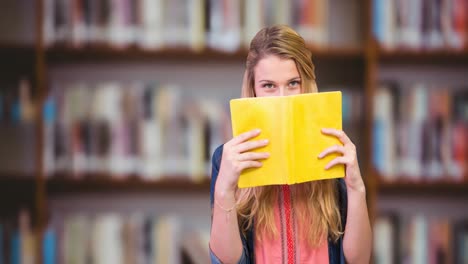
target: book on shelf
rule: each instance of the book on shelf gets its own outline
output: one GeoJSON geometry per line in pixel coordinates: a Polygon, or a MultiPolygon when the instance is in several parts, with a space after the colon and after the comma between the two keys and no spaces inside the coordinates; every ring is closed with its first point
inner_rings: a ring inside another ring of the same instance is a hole
{"type": "Polygon", "coordinates": [[[163,36],[164,44],[169,47],[173,47],[188,46],[197,51],[201,50],[203,47],[205,42],[204,37],[204,8],[202,0],[177,0],[173,1],[163,1],[163,29],[164,27],[163,36]]]}
{"type": "Polygon", "coordinates": [[[21,77],[17,82],[1,84],[2,88],[0,91],[0,124],[18,124],[31,123],[35,121],[36,114],[35,111],[35,103],[33,100],[31,83],[29,79],[25,77],[21,77]]]}
{"type": "Polygon", "coordinates": [[[22,263],[29,264],[35,263],[37,257],[36,254],[36,244],[38,241],[33,230],[31,223],[30,211],[26,209],[20,209],[17,214],[0,217],[0,243],[1,247],[0,252],[0,263],[11,263],[18,264],[22,263]]]}
{"type": "Polygon", "coordinates": [[[140,22],[140,26],[136,25],[135,26],[137,29],[137,35],[136,42],[144,49],[158,49],[163,47],[164,41],[162,37],[163,35],[163,14],[164,16],[163,2],[159,0],[142,0],[139,4],[141,5],[140,10],[141,10],[140,17],[136,20],[140,22]]]}
{"type": "Polygon", "coordinates": [[[19,227],[20,249],[21,263],[27,264],[31,264],[35,263],[36,255],[36,247],[37,239],[33,231],[31,223],[31,218],[30,214],[28,210],[21,210],[19,214],[19,227]]]}
{"type": "Polygon", "coordinates": [[[56,235],[53,229],[49,228],[47,228],[44,232],[44,234],[42,240],[42,263],[47,264],[53,264],[57,263],[56,259],[57,253],[56,251],[57,245],[56,235]]]}
{"type": "Polygon", "coordinates": [[[375,221],[373,227],[374,243],[373,247],[374,257],[374,263],[379,264],[389,264],[396,263],[398,258],[397,253],[398,242],[397,244],[397,237],[398,232],[394,217],[390,215],[380,215],[375,221]]]}
{"type": "Polygon", "coordinates": [[[36,140],[35,135],[37,122],[35,109],[36,105],[32,96],[32,89],[31,84],[28,78],[23,77],[17,81],[6,83],[2,83],[2,88],[0,92],[0,173],[18,175],[28,175],[32,177],[35,170],[35,156],[36,140]]]}
{"type": "Polygon", "coordinates": [[[33,47],[35,42],[36,32],[35,33],[36,13],[36,5],[32,5],[29,1],[5,0],[2,3],[2,8],[0,11],[0,15],[2,18],[2,22],[0,25],[0,30],[3,34],[0,34],[0,43],[5,44],[11,44],[28,47],[33,47]]]}
{"type": "Polygon", "coordinates": [[[262,133],[254,140],[269,139],[268,145],[254,150],[254,152],[270,152],[270,157],[262,161],[262,167],[248,169],[241,173],[238,184],[240,188],[266,185],[283,184],[293,184],[317,180],[344,177],[344,165],[337,165],[325,171],[326,164],[336,157],[336,153],[327,156],[319,160],[318,155],[328,147],[338,144],[342,144],[337,138],[322,134],[321,128],[329,128],[342,129],[342,109],[341,92],[322,92],[287,96],[233,99],[230,103],[233,133],[234,137],[254,129],[260,129],[262,133]]]}
{"type": "Polygon", "coordinates": [[[140,0],[136,1],[126,0],[115,1],[107,0],[92,1],[88,0],[79,1],[71,0],[44,0],[44,21],[42,27],[46,47],[63,44],[77,48],[84,47],[90,44],[103,44],[119,48],[134,46],[150,50],[155,50],[167,47],[187,47],[195,51],[199,51],[206,47],[229,52],[233,52],[249,45],[250,41],[261,28],[276,24],[284,24],[291,25],[300,32],[307,42],[315,46],[325,46],[328,42],[329,37],[328,22],[328,1],[324,0],[308,1],[288,1],[284,0],[270,1],[251,0],[247,1],[209,0],[140,0]]]}
{"type": "Polygon", "coordinates": [[[57,172],[79,178],[85,175],[106,174],[119,179],[133,174],[148,180],[158,179],[163,175],[185,175],[197,180],[203,179],[208,173],[210,153],[230,137],[226,110],[218,101],[184,97],[179,87],[173,84],[161,85],[157,83],[127,82],[110,81],[97,83],[77,82],[55,84],[44,105],[44,165],[48,175],[52,176],[57,172]]]}
{"type": "Polygon", "coordinates": [[[320,91],[342,91],[342,126],[343,130],[347,135],[356,147],[357,151],[358,161],[364,161],[364,145],[363,147],[364,139],[363,135],[364,119],[364,93],[358,89],[355,89],[351,87],[326,87],[320,91]]]}
{"type": "Polygon", "coordinates": [[[454,241],[455,246],[454,259],[454,263],[468,263],[468,221],[466,220],[462,220],[455,223],[454,228],[455,232],[454,233],[454,241]]]}
{"type": "Polygon", "coordinates": [[[199,264],[210,263],[209,246],[209,239],[210,235],[208,231],[196,230],[184,233],[181,239],[181,245],[183,250],[184,250],[193,264],[199,264]]]}
{"type": "Polygon", "coordinates": [[[435,181],[440,180],[463,181],[467,174],[468,146],[467,142],[468,124],[468,95],[464,89],[430,86],[423,83],[416,83],[410,87],[403,87],[396,83],[382,83],[377,90],[374,99],[375,114],[373,118],[373,163],[378,173],[382,175],[384,179],[394,181],[399,176],[411,181],[435,181]]]}
{"type": "Polygon", "coordinates": [[[467,42],[468,28],[467,24],[468,18],[468,3],[463,0],[421,0],[409,1],[387,0],[373,0],[373,22],[372,20],[373,33],[377,41],[383,48],[393,50],[398,48],[417,49],[452,49],[461,50],[466,46],[467,42]]]}
{"type": "Polygon", "coordinates": [[[87,44],[108,44],[117,48],[123,48],[133,45],[137,45],[144,49],[158,49],[164,46],[187,46],[199,51],[204,46],[204,8],[202,0],[196,0],[188,1],[184,0],[172,1],[156,0],[152,1],[146,0],[133,1],[127,0],[118,1],[104,0],[95,1],[47,0],[44,3],[44,17],[43,30],[46,47],[56,44],[65,44],[75,47],[82,47],[87,44]]]}
{"type": "Polygon", "coordinates": [[[457,263],[465,263],[468,259],[465,253],[466,245],[465,241],[467,237],[466,220],[450,219],[445,217],[429,216],[421,214],[405,215],[378,215],[374,229],[374,253],[374,260],[376,264],[395,263],[438,263],[442,264],[457,263]]]}
{"type": "Polygon", "coordinates": [[[311,44],[315,46],[325,46],[328,42],[329,37],[328,35],[329,1],[325,0],[319,0],[315,1],[295,1],[296,5],[294,8],[297,13],[292,14],[298,14],[293,16],[294,19],[293,22],[294,27],[297,28],[298,33],[303,37],[306,42],[311,44]]]}
{"type": "Polygon", "coordinates": [[[205,28],[208,46],[220,50],[230,52],[234,52],[238,50],[242,43],[241,12],[242,5],[247,3],[240,1],[228,1],[206,0],[206,8],[207,12],[205,15],[207,18],[206,28],[205,28]]]}
{"type": "MultiPolygon", "coordinates": [[[[183,244],[190,244],[193,251],[198,245],[191,242],[181,240],[193,233],[197,234],[202,231],[183,231],[182,221],[178,216],[168,215],[154,216],[136,212],[127,214],[112,212],[102,212],[100,213],[70,213],[60,216],[54,215],[46,230],[46,234],[43,239],[43,252],[48,254],[42,257],[49,260],[46,263],[84,263],[88,262],[95,263],[147,263],[165,263],[176,264],[181,263],[182,257],[183,244]]],[[[199,256],[200,252],[196,251],[193,256],[199,256]]],[[[198,236],[189,236],[194,239],[198,239],[198,236]]]]}

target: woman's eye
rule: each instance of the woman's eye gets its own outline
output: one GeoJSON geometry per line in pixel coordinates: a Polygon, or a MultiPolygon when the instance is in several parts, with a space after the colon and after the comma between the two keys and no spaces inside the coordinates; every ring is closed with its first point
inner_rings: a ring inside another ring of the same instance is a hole
{"type": "Polygon", "coordinates": [[[270,83],[267,83],[263,85],[264,88],[268,88],[269,89],[274,88],[274,85],[270,83]]]}
{"type": "Polygon", "coordinates": [[[299,86],[300,84],[300,82],[298,81],[291,81],[290,84],[291,87],[295,87],[294,88],[299,86]]]}

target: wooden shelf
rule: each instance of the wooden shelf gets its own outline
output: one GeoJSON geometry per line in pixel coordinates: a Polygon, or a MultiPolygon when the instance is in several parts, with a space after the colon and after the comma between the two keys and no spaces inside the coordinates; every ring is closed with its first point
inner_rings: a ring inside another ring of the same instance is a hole
{"type": "Polygon", "coordinates": [[[313,47],[309,46],[308,48],[312,51],[312,57],[322,58],[326,58],[333,59],[331,58],[344,59],[364,59],[364,50],[360,48],[346,47],[341,48],[335,47],[325,48],[321,48],[313,47]]]}
{"type": "Polygon", "coordinates": [[[34,200],[34,196],[36,192],[37,182],[35,177],[31,174],[5,173],[1,172],[0,175],[0,205],[9,207],[15,204],[29,204],[34,200]]]}
{"type": "MultiPolygon", "coordinates": [[[[56,46],[49,48],[46,52],[46,58],[50,63],[85,62],[105,62],[126,61],[149,62],[161,60],[182,61],[238,61],[243,64],[247,56],[247,49],[242,49],[232,53],[225,52],[207,48],[200,51],[195,51],[188,48],[174,48],[159,50],[146,50],[136,47],[131,47],[122,49],[107,45],[91,45],[78,48],[67,46],[56,46]]],[[[331,60],[335,59],[342,60],[363,60],[363,50],[356,48],[335,48],[319,49],[311,48],[313,54],[313,58],[319,60],[331,60]]]]}
{"type": "MultiPolygon", "coordinates": [[[[35,49],[33,45],[20,44],[0,43],[0,56],[3,58],[10,58],[15,60],[15,61],[19,60],[23,60],[27,59],[30,60],[34,59],[35,55],[35,49]]],[[[13,61],[7,60],[9,61],[4,61],[0,62],[0,63],[4,64],[2,63],[8,62],[9,65],[13,61]]]]}
{"type": "Polygon", "coordinates": [[[141,192],[164,193],[178,193],[182,194],[205,193],[209,193],[210,187],[210,181],[207,177],[199,182],[192,181],[188,176],[179,175],[167,176],[157,180],[143,180],[135,176],[130,176],[119,179],[110,177],[109,175],[88,175],[78,179],[69,177],[69,175],[54,175],[53,177],[46,180],[46,187],[47,193],[52,194],[80,193],[99,192],[141,192]]]}
{"type": "Polygon", "coordinates": [[[14,44],[0,43],[0,69],[2,73],[2,80],[16,80],[24,76],[34,76],[34,69],[33,67],[35,64],[36,55],[34,46],[18,44],[14,44]]]}
{"type": "Polygon", "coordinates": [[[468,196],[468,181],[454,182],[456,181],[425,181],[421,182],[399,181],[392,182],[380,180],[378,182],[378,189],[380,194],[385,195],[411,195],[420,196],[424,195],[437,196],[468,196]]]}
{"type": "Polygon", "coordinates": [[[7,51],[26,52],[30,53],[32,56],[35,51],[35,48],[33,44],[28,44],[10,43],[1,43],[0,41],[0,51],[6,52],[7,51]]]}
{"type": "Polygon", "coordinates": [[[115,48],[117,47],[98,45],[92,45],[79,48],[75,48],[66,46],[57,46],[49,48],[46,52],[47,61],[51,63],[64,63],[71,62],[75,63],[80,62],[104,62],[123,61],[150,62],[160,60],[175,60],[179,61],[202,60],[240,60],[245,59],[246,53],[239,51],[232,53],[228,53],[207,49],[199,52],[186,48],[174,48],[162,50],[146,50],[135,47],[131,47],[123,49],[115,48]]]}
{"type": "Polygon", "coordinates": [[[377,57],[379,62],[383,63],[392,64],[423,64],[432,65],[436,64],[451,65],[468,65],[468,48],[457,50],[444,49],[436,50],[407,50],[403,49],[391,50],[386,50],[378,47],[377,53],[377,57]]]}
{"type": "Polygon", "coordinates": [[[6,185],[16,185],[31,184],[35,184],[36,180],[35,176],[32,174],[20,173],[0,172],[0,188],[4,187],[6,185]]]}

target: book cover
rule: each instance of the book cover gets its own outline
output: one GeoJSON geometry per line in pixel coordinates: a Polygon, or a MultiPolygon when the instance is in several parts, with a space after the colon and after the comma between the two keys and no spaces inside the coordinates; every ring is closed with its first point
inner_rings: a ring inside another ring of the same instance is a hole
{"type": "Polygon", "coordinates": [[[391,215],[384,215],[377,217],[374,226],[374,263],[384,264],[388,264],[395,263],[396,257],[395,253],[396,249],[395,246],[398,245],[396,238],[397,231],[396,222],[391,215]]]}
{"type": "Polygon", "coordinates": [[[270,152],[270,157],[262,161],[263,165],[261,168],[255,168],[244,170],[240,176],[238,184],[239,188],[268,185],[301,183],[316,180],[344,177],[344,165],[337,165],[325,171],[325,166],[339,154],[328,155],[321,160],[317,156],[328,147],[341,143],[337,138],[323,134],[320,129],[325,128],[342,129],[342,111],[341,92],[325,92],[279,97],[243,98],[230,100],[233,136],[258,128],[263,132],[252,140],[268,139],[270,143],[266,146],[252,151],[270,152]]]}
{"type": "Polygon", "coordinates": [[[191,261],[195,264],[199,264],[210,263],[209,248],[208,246],[209,242],[209,234],[205,235],[203,231],[199,230],[194,230],[190,231],[186,231],[182,236],[182,249],[188,256],[191,261]]]}
{"type": "Polygon", "coordinates": [[[140,133],[139,139],[141,140],[140,144],[141,148],[140,157],[142,163],[139,174],[145,179],[155,179],[160,174],[161,166],[160,162],[161,158],[161,151],[160,151],[162,142],[161,137],[160,120],[157,119],[156,103],[157,99],[157,85],[150,84],[145,87],[141,104],[142,108],[142,113],[140,133]]]}
{"type": "Polygon", "coordinates": [[[455,222],[453,229],[453,243],[454,247],[453,257],[454,263],[468,263],[468,222],[465,220],[462,220],[455,222]]]}
{"type": "Polygon", "coordinates": [[[42,263],[47,264],[55,264],[56,262],[56,246],[57,248],[56,242],[57,244],[56,238],[56,234],[54,230],[50,227],[49,227],[44,234],[43,240],[42,257],[42,263]]]}
{"type": "Polygon", "coordinates": [[[299,19],[297,27],[297,31],[304,39],[306,43],[321,47],[328,43],[328,23],[327,16],[329,7],[328,1],[317,0],[315,1],[302,1],[298,3],[300,8],[299,19]]]}
{"type": "Polygon", "coordinates": [[[244,47],[250,47],[250,42],[259,30],[260,30],[265,26],[266,15],[264,10],[265,4],[263,1],[257,0],[244,1],[244,6],[243,14],[244,12],[243,31],[243,43],[244,47]]]}
{"type": "Polygon", "coordinates": [[[164,4],[162,0],[142,0],[140,4],[140,11],[139,9],[141,24],[140,29],[140,33],[138,43],[143,49],[158,49],[163,47],[164,41],[163,37],[164,35],[164,26],[163,19],[164,11],[163,4],[164,4]]]}

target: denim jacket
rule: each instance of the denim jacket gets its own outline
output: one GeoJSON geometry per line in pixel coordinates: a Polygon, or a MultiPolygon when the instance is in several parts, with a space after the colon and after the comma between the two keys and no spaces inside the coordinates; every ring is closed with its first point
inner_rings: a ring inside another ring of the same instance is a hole
{"type": "MultiPolygon", "coordinates": [[[[251,264],[255,263],[254,250],[254,231],[252,227],[247,233],[246,236],[241,235],[241,239],[243,244],[243,252],[238,264],[251,264]]],[[[329,238],[328,237],[329,264],[346,264],[343,249],[343,239],[342,235],[336,243],[329,238]]],[[[212,168],[210,192],[210,197],[211,209],[213,209],[214,199],[214,191],[222,157],[223,149],[223,145],[220,145],[215,151],[212,158],[212,168]]],[[[339,204],[343,231],[346,224],[347,208],[347,192],[345,183],[343,179],[337,179],[339,198],[339,204]]],[[[220,264],[222,263],[210,249],[211,262],[215,264],[220,264]]]]}

